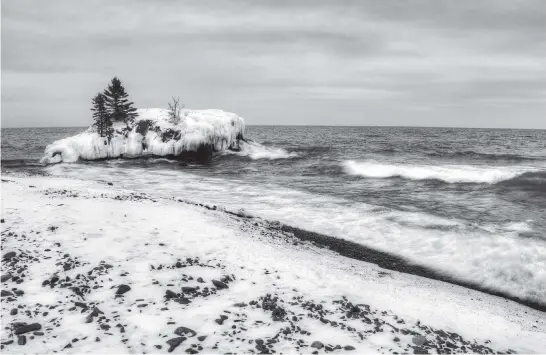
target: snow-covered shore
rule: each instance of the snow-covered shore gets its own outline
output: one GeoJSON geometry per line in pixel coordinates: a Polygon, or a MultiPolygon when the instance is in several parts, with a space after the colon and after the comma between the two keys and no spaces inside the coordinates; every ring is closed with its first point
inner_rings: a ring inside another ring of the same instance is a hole
{"type": "Polygon", "coordinates": [[[224,151],[231,148],[238,148],[238,141],[243,138],[245,126],[243,119],[235,114],[219,110],[183,110],[179,124],[172,124],[169,120],[168,110],[155,108],[137,110],[138,116],[129,131],[125,131],[125,124],[120,122],[114,124],[115,133],[111,139],[100,136],[92,126],[80,134],[53,142],[47,146],[41,162],[47,164],[63,162],[74,162],[80,159],[87,160],[93,160],[123,157],[137,157],[145,155],[166,156],[178,156],[184,153],[194,153],[220,151],[224,151]]]}
{"type": "Polygon", "coordinates": [[[135,353],[194,352],[212,353],[327,352],[381,353],[466,352],[543,352],[546,347],[546,324],[543,313],[508,300],[438,281],[380,268],[376,265],[350,259],[302,241],[262,220],[229,213],[215,207],[206,208],[189,204],[175,197],[171,199],[119,188],[113,183],[46,177],[28,177],[7,175],[2,180],[2,352],[135,353]]]}

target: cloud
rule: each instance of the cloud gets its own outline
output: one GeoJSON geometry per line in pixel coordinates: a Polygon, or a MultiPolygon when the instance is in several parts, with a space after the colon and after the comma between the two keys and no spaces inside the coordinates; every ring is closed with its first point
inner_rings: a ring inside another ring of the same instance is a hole
{"type": "Polygon", "coordinates": [[[90,2],[6,0],[2,3],[2,120],[3,126],[86,125],[90,120],[88,108],[91,96],[103,88],[113,75],[121,76],[136,104],[141,107],[163,106],[172,95],[180,96],[189,107],[216,107],[239,113],[251,124],[361,124],[496,126],[546,127],[544,118],[546,103],[546,44],[546,9],[540,1],[443,1],[439,0],[385,1],[179,1],[113,1],[99,0],[90,2]],[[331,114],[341,110],[345,113],[342,117],[331,114]]]}

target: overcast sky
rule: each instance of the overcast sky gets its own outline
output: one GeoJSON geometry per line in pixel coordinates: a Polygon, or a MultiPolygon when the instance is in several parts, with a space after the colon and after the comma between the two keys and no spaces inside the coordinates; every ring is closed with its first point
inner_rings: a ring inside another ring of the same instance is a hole
{"type": "Polygon", "coordinates": [[[179,96],[188,108],[219,108],[239,114],[250,124],[372,125],[546,128],[546,2],[509,0],[437,0],[277,1],[173,1],[138,1],[98,0],[88,1],[2,0],[2,126],[85,126],[91,122],[90,98],[104,88],[113,76],[119,76],[137,107],[165,107],[171,96],[179,96]]]}

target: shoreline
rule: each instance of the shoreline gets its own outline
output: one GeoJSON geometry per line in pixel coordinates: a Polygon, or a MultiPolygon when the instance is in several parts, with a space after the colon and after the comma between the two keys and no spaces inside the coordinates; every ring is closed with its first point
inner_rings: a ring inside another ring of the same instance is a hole
{"type": "MultiPolygon", "coordinates": [[[[340,238],[334,237],[292,226],[276,221],[270,221],[257,217],[260,221],[264,222],[270,229],[292,234],[295,237],[302,241],[307,241],[320,248],[326,248],[342,256],[349,258],[374,264],[382,268],[403,273],[440,281],[474,290],[515,302],[538,311],[546,312],[546,303],[541,303],[511,295],[507,293],[483,286],[477,283],[462,280],[442,273],[434,270],[428,267],[409,262],[402,257],[386,252],[382,251],[340,238]]],[[[217,210],[216,206],[211,206],[204,204],[189,202],[178,199],[177,201],[187,204],[212,210],[217,210]]],[[[223,209],[218,209],[222,212],[242,218],[254,219],[256,217],[235,212],[223,209]]]]}
{"type": "Polygon", "coordinates": [[[481,353],[500,352],[538,352],[546,346],[546,324],[542,313],[519,304],[455,285],[387,269],[371,263],[340,255],[337,251],[318,246],[302,239],[319,238],[291,228],[215,207],[184,202],[117,188],[115,183],[37,176],[23,177],[3,174],[2,179],[2,257],[11,251],[15,254],[2,260],[2,276],[9,271],[12,277],[2,283],[2,289],[13,294],[2,298],[2,321],[7,327],[1,332],[3,352],[160,352],[177,351],[214,353],[237,352],[313,352],[364,353],[389,351],[411,353],[448,351],[481,353]],[[21,333],[19,322],[39,324],[40,330],[21,333]],[[25,345],[17,345],[25,334],[25,345]]]}
{"type": "Polygon", "coordinates": [[[282,225],[280,229],[286,232],[292,233],[299,239],[313,242],[316,246],[327,248],[338,253],[343,256],[362,261],[373,263],[383,268],[409,274],[449,283],[482,292],[491,295],[500,297],[523,305],[542,312],[546,312],[546,303],[540,303],[535,301],[523,299],[506,293],[482,286],[476,283],[461,280],[441,273],[427,267],[411,263],[401,257],[364,246],[360,244],[342,239],[321,234],[286,225],[282,225]]]}

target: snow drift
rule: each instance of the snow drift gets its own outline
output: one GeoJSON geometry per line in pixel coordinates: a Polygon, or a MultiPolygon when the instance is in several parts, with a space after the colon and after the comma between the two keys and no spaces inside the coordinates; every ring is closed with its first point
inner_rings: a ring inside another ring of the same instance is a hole
{"type": "Polygon", "coordinates": [[[243,138],[245,126],[244,119],[235,114],[219,110],[183,110],[180,122],[175,125],[169,122],[168,110],[155,108],[138,110],[138,116],[128,130],[124,123],[114,122],[115,133],[112,138],[101,137],[92,126],[80,134],[56,141],[46,147],[44,155],[40,162],[47,164],[63,162],[74,162],[80,159],[87,160],[92,160],[123,157],[136,157],[145,155],[166,156],[178,156],[185,153],[209,154],[230,149],[239,150],[239,141],[243,138]]]}

